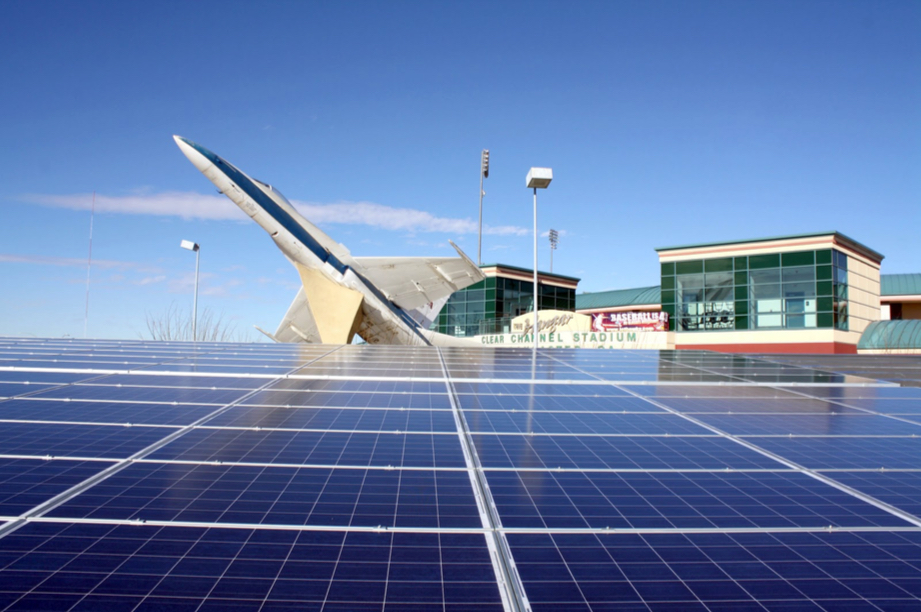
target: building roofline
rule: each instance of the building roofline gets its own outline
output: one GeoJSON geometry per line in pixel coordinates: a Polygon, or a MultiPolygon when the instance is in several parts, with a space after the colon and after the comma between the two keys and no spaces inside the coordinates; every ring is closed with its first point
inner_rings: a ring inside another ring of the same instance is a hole
{"type": "MultiPolygon", "coordinates": [[[[508,270],[522,272],[529,274],[533,274],[534,270],[529,268],[525,268],[506,264],[496,263],[491,263],[487,264],[480,264],[479,269],[492,268],[504,269],[508,270]]],[[[539,270],[538,271],[539,276],[553,278],[566,279],[564,280],[579,282],[582,278],[568,276],[539,270]]]]}
{"type": "Polygon", "coordinates": [[[788,235],[742,240],[721,241],[666,247],[658,247],[654,249],[658,253],[698,248],[772,242],[829,236],[834,237],[834,241],[881,262],[884,255],[849,237],[837,231],[827,231],[788,235]]]}

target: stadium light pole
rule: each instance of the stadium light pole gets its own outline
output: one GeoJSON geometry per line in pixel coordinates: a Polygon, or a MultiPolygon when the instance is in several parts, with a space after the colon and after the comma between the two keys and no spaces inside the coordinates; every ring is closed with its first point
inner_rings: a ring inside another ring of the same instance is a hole
{"type": "Polygon", "coordinates": [[[533,255],[533,308],[534,312],[533,319],[534,349],[538,349],[538,304],[539,300],[538,285],[538,249],[537,226],[537,189],[541,188],[546,189],[552,180],[552,169],[548,168],[544,168],[532,167],[529,171],[526,178],[526,186],[533,189],[533,220],[534,224],[533,255]]]}
{"type": "Polygon", "coordinates": [[[199,281],[199,269],[200,245],[191,241],[182,240],[180,244],[181,248],[195,252],[196,256],[195,281],[193,304],[192,330],[193,342],[197,341],[197,305],[199,281]]]}
{"type": "Polygon", "coordinates": [[[552,275],[553,269],[553,251],[557,249],[558,243],[558,239],[559,235],[556,229],[552,229],[549,231],[550,251],[550,272],[552,275]]]}
{"type": "Polygon", "coordinates": [[[489,149],[484,149],[481,153],[480,184],[479,197],[479,228],[478,251],[478,257],[477,262],[478,266],[481,265],[482,236],[483,216],[483,197],[486,193],[483,189],[483,182],[485,178],[488,178],[489,168],[489,149]]]}

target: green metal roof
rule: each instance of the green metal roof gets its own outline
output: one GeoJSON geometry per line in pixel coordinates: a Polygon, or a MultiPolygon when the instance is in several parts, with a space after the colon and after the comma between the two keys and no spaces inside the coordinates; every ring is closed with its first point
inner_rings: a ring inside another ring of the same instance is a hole
{"type": "Polygon", "coordinates": [[[655,286],[578,294],[576,296],[576,310],[584,310],[628,306],[636,306],[653,304],[657,305],[661,303],[661,295],[660,286],[655,286]]]}
{"type": "Polygon", "coordinates": [[[858,350],[921,349],[921,320],[888,320],[884,321],[876,321],[869,324],[863,333],[857,345],[858,350]]]}
{"type": "Polygon", "coordinates": [[[835,236],[841,243],[848,243],[854,247],[876,257],[881,261],[884,257],[883,255],[861,243],[837,231],[828,231],[824,232],[818,232],[759,238],[747,240],[737,240],[692,244],[687,245],[655,248],[656,252],[717,246],[775,241],[826,236],[835,236]]]}
{"type": "Polygon", "coordinates": [[[906,273],[904,274],[887,274],[881,275],[881,296],[916,295],[921,295],[921,273],[906,273]]]}

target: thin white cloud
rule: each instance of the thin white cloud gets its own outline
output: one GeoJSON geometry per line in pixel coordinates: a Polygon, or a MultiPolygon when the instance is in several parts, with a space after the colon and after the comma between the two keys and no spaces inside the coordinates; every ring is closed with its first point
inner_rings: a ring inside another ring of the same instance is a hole
{"type": "MultiPolygon", "coordinates": [[[[468,219],[437,217],[427,212],[408,208],[396,208],[370,202],[342,202],[331,204],[324,204],[304,202],[294,202],[299,212],[312,222],[318,224],[361,224],[388,230],[426,232],[438,232],[456,234],[478,233],[478,222],[468,219]]],[[[484,234],[501,235],[527,235],[528,229],[513,226],[484,226],[484,234]]]]}
{"type": "MultiPolygon", "coordinates": [[[[97,194],[95,198],[95,211],[101,213],[130,214],[166,216],[176,216],[187,219],[245,220],[246,216],[243,212],[224,197],[219,195],[205,195],[192,192],[162,192],[160,193],[140,193],[122,196],[108,196],[97,194]]],[[[90,211],[93,207],[93,196],[89,194],[57,195],[27,194],[21,198],[27,202],[50,207],[90,211]]]]}
{"type": "MultiPolygon", "coordinates": [[[[471,219],[439,217],[427,212],[408,208],[397,208],[369,202],[340,202],[329,204],[293,201],[294,206],[308,219],[318,225],[331,224],[364,225],[394,231],[431,232],[449,233],[454,235],[477,233],[479,224],[471,219]]],[[[223,196],[202,194],[191,192],[162,192],[158,193],[138,193],[121,196],[95,195],[95,210],[101,213],[176,216],[184,219],[245,220],[246,215],[223,196]]],[[[93,196],[89,194],[57,195],[28,194],[21,198],[26,202],[50,207],[89,211],[93,206],[93,196]]],[[[525,228],[514,226],[484,226],[484,234],[524,236],[530,232],[525,228]]]]}

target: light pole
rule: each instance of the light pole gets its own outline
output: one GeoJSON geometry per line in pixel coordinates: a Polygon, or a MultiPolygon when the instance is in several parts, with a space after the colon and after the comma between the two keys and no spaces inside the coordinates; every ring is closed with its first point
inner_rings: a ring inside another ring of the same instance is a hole
{"type": "Polygon", "coordinates": [[[533,189],[533,209],[534,229],[533,252],[534,252],[533,289],[534,294],[533,299],[534,316],[533,320],[534,350],[538,349],[538,302],[539,298],[538,287],[538,256],[537,211],[537,188],[547,188],[552,180],[552,169],[532,167],[529,171],[526,178],[526,186],[533,189]]]}
{"type": "Polygon", "coordinates": [[[195,285],[194,291],[193,306],[192,331],[192,340],[197,342],[197,304],[199,281],[199,271],[200,245],[191,241],[183,240],[181,242],[181,248],[196,252],[195,285]]]}
{"type": "Polygon", "coordinates": [[[558,232],[554,229],[549,230],[550,252],[550,272],[552,275],[553,269],[553,251],[557,249],[558,243],[558,232]]]}
{"type": "Polygon", "coordinates": [[[479,228],[478,251],[477,265],[481,265],[482,236],[483,200],[485,193],[483,189],[483,182],[485,178],[488,178],[489,168],[489,149],[484,149],[481,153],[480,187],[479,196],[479,228]]]}

